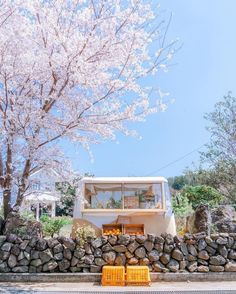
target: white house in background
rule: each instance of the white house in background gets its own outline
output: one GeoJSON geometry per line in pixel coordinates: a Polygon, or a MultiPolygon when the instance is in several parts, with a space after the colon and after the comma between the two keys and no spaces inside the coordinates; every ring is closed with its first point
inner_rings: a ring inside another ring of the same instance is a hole
{"type": "Polygon", "coordinates": [[[77,197],[74,210],[74,223],[72,235],[78,225],[85,224],[90,224],[95,228],[97,233],[101,232],[102,225],[120,223],[122,219],[131,224],[143,224],[146,233],[159,234],[165,232],[176,235],[176,228],[174,215],[172,209],[171,197],[168,185],[168,181],[163,177],[84,177],[81,181],[80,190],[77,197]]]}
{"type": "Polygon", "coordinates": [[[36,214],[36,219],[39,220],[41,213],[43,207],[47,207],[49,216],[54,217],[56,212],[56,203],[60,200],[61,194],[56,189],[56,182],[60,182],[61,178],[53,169],[47,169],[43,168],[33,173],[30,177],[29,184],[29,188],[25,196],[21,207],[21,211],[30,211],[34,207],[36,214]]]}

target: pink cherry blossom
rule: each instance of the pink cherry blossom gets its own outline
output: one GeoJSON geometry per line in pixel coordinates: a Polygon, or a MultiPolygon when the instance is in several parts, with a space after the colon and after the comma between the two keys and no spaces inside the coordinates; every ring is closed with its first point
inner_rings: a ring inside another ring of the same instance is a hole
{"type": "Polygon", "coordinates": [[[61,140],[82,144],[86,148],[92,143],[96,143],[104,139],[114,139],[117,131],[129,136],[133,132],[126,128],[126,121],[143,121],[146,116],[157,111],[159,105],[163,106],[163,101],[158,104],[150,94],[150,87],[145,87],[145,79],[152,73],[158,74],[162,69],[166,70],[172,56],[175,52],[176,40],[166,44],[166,32],[169,25],[153,12],[147,1],[135,0],[101,0],[97,1],[59,0],[2,0],[0,6],[0,155],[0,186],[4,195],[5,217],[11,206],[11,198],[14,193],[17,197],[16,205],[20,205],[28,186],[28,179],[35,170],[47,167],[53,168],[68,180],[72,175],[70,164],[64,155],[60,144],[61,140]]]}

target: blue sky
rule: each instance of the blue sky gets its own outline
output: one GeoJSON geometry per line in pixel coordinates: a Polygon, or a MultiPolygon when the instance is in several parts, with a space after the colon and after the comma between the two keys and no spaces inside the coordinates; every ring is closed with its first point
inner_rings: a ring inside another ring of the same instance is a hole
{"type": "Polygon", "coordinates": [[[182,48],[174,58],[175,66],[171,68],[169,72],[157,77],[151,82],[155,85],[159,85],[162,90],[170,93],[170,98],[175,98],[175,103],[170,105],[166,112],[150,116],[145,123],[132,125],[142,136],[142,140],[118,135],[119,144],[112,142],[107,142],[91,147],[94,159],[92,163],[87,151],[77,147],[76,152],[69,150],[73,159],[74,167],[82,172],[89,172],[99,176],[142,176],[149,175],[156,176],[160,175],[168,177],[181,174],[186,167],[198,162],[198,152],[194,152],[183,159],[162,169],[160,169],[209,141],[209,135],[205,129],[206,123],[203,117],[204,113],[212,111],[214,104],[218,101],[230,90],[235,94],[236,90],[235,76],[236,68],[236,20],[235,16],[236,6],[236,0],[164,0],[159,2],[167,15],[173,12],[173,17],[169,33],[169,39],[179,37],[183,44],[182,48]]]}

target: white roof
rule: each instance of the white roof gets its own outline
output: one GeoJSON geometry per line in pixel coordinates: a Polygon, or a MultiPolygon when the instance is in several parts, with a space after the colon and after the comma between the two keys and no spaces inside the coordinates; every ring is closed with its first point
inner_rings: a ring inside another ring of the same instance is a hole
{"type": "Polygon", "coordinates": [[[34,175],[44,171],[46,172],[50,172],[56,176],[60,176],[59,175],[55,170],[51,168],[47,169],[45,168],[41,168],[37,170],[32,173],[31,175],[34,175]]]}
{"type": "Polygon", "coordinates": [[[86,183],[154,183],[167,182],[167,179],[163,177],[86,177],[82,178],[82,181],[86,183]]]}
{"type": "Polygon", "coordinates": [[[60,199],[60,195],[58,194],[47,192],[33,192],[26,196],[25,195],[25,199],[26,201],[43,202],[52,202],[59,201],[60,199]]]}

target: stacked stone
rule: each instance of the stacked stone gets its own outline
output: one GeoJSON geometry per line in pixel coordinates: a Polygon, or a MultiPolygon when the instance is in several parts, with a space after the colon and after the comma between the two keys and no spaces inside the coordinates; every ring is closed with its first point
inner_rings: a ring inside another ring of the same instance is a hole
{"type": "Polygon", "coordinates": [[[52,272],[73,272],[94,273],[101,272],[103,265],[146,265],[154,272],[209,272],[236,271],[236,233],[227,234],[225,233],[207,236],[204,233],[192,235],[185,235],[183,240],[175,236],[168,234],[164,234],[157,236],[150,234],[146,236],[115,235],[99,237],[95,239],[89,238],[85,244],[81,247],[79,240],[73,240],[70,238],[62,237],[47,239],[26,236],[22,238],[12,234],[7,236],[0,236],[0,272],[5,273],[9,272],[20,273],[31,272],[29,273],[52,272]]]}

